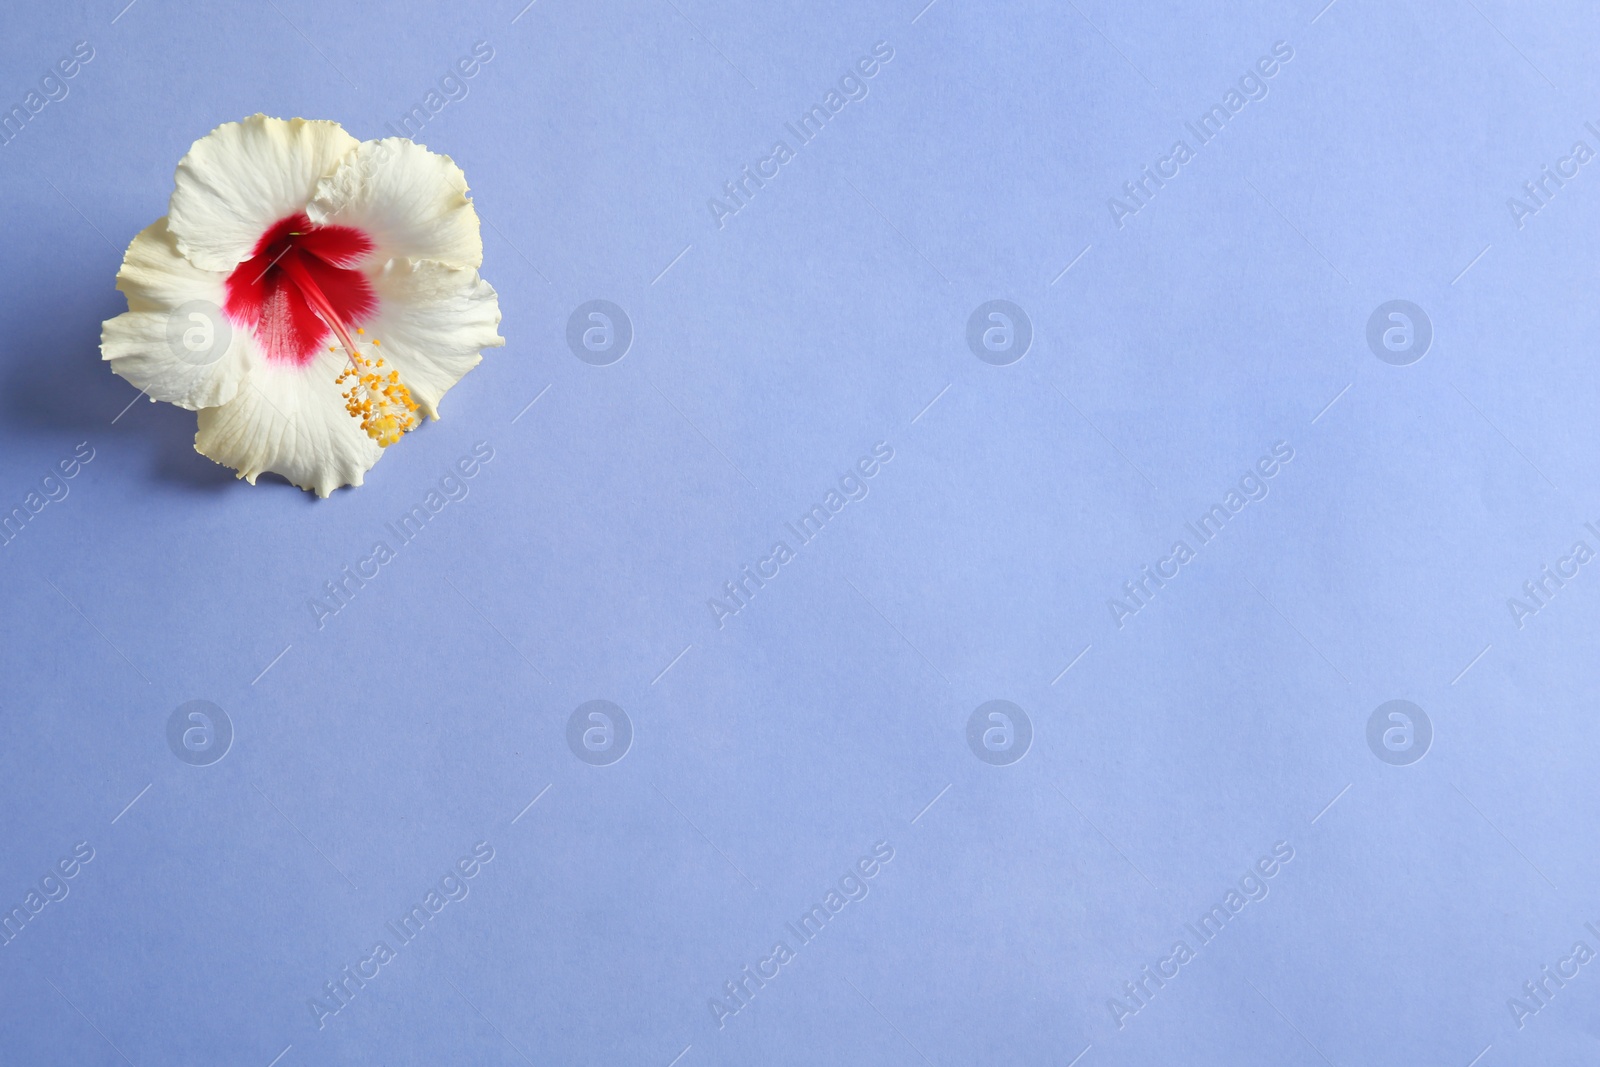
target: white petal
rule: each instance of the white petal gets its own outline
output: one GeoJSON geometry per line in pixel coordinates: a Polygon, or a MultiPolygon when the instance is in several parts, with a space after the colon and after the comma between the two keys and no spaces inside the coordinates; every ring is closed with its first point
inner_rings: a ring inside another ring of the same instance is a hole
{"type": "Polygon", "coordinates": [[[505,344],[496,329],[501,317],[495,290],[472,269],[424,261],[397,259],[368,274],[380,301],[378,314],[366,323],[366,335],[382,342],[377,352],[396,371],[420,408],[428,416],[438,419],[437,404],[445,392],[481,361],[480,349],[505,344]]]}
{"type": "Polygon", "coordinates": [[[320,180],[335,171],[339,161],[359,144],[334,121],[276,118],[258,114],[239,122],[223,124],[196,142],[178,165],[169,211],[170,228],[182,253],[199,267],[226,272],[247,258],[258,240],[273,222],[306,209],[320,180]]]}
{"type": "Polygon", "coordinates": [[[155,399],[192,409],[211,406],[233,399],[250,368],[252,347],[244,330],[232,325],[221,310],[225,297],[224,274],[196,269],[179,252],[167,228],[167,219],[159,220],[134,237],[117,276],[117,286],[127,297],[130,311],[103,323],[101,351],[113,370],[155,399]]]}
{"type": "Polygon", "coordinates": [[[325,497],[341,485],[362,485],[364,474],[380,459],[383,449],[359,429],[358,421],[346,411],[336,380],[348,363],[345,354],[323,351],[303,367],[264,362],[253,370],[245,387],[228,404],[199,411],[196,450],[237,472],[253,485],[259,473],[278,473],[296,485],[325,497]]]}
{"type": "Polygon", "coordinates": [[[481,267],[483,252],[479,221],[471,201],[464,172],[447,156],[440,155],[401,137],[365,142],[343,159],[337,170],[319,185],[307,214],[314,223],[354,226],[366,232],[375,242],[379,262],[392,257],[435,260],[458,266],[481,267]]]}
{"type": "Polygon", "coordinates": [[[183,257],[169,231],[167,218],[162,217],[136,235],[128,247],[116,278],[116,288],[125,294],[131,310],[154,310],[172,308],[193,299],[208,299],[220,305],[225,294],[225,273],[199,269],[183,257]]]}

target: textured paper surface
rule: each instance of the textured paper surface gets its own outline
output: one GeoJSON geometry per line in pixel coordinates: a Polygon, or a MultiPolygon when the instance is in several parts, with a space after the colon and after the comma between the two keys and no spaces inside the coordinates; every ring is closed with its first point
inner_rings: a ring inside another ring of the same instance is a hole
{"type": "Polygon", "coordinates": [[[1594,372],[1600,25],[1582,4],[1299,2],[1290,4],[884,3],[192,4],[123,0],[17,8],[6,15],[0,104],[18,106],[0,152],[6,240],[0,254],[0,508],[12,516],[1,552],[0,1061],[18,1064],[1127,1064],[1548,1064],[1592,1061],[1600,1024],[1594,633],[1600,584],[1600,393],[1594,372]],[[363,139],[405,130],[467,171],[508,339],[354,490],[321,502],[270,477],[253,489],[193,452],[194,415],[145,401],[98,362],[98,324],[124,307],[112,279],[129,238],[164,212],[176,160],[206,130],[257,111],[338,119],[363,139]]]}

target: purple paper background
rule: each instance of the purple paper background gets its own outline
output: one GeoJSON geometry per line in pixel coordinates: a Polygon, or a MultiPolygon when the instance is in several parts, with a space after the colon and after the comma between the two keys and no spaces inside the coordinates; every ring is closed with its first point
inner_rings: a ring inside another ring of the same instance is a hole
{"type": "Polygon", "coordinates": [[[0,149],[0,511],[17,507],[80,445],[94,458],[0,545],[0,915],[82,842],[95,854],[0,950],[0,1063],[32,1064],[854,1063],[1543,1064],[1592,1062],[1600,1032],[1600,982],[1572,951],[1599,947],[1594,640],[1600,563],[1527,596],[1581,542],[1600,552],[1595,351],[1599,162],[1571,163],[1575,141],[1600,152],[1599,20],[1585,4],[1435,3],[829,3],[187,4],[12,5],[0,34],[0,105],[17,104],[81,40],[94,57],[0,149]],[[382,136],[481,40],[494,54],[417,135],[469,174],[508,339],[354,490],[321,502],[270,477],[253,489],[193,451],[194,414],[146,402],[98,361],[99,322],[124,308],[112,279],[129,238],[165,210],[175,163],[198,135],[253,112],[339,119],[358,137],[382,136]],[[323,627],[309,605],[481,441],[494,458],[323,627]],[[894,55],[735,215],[707,207],[880,42],[894,55]],[[325,991],[480,841],[494,857],[342,1006],[325,991]],[[597,298],[623,307],[635,336],[622,360],[596,367],[568,350],[568,316],[597,298]],[[235,734],[223,760],[191,767],[168,746],[168,720],[191,699],[222,707],[235,734]],[[1433,731],[1425,760],[1394,766],[1368,746],[1367,720],[1391,699],[1423,708],[1433,731]],[[634,736],[623,760],[595,767],[568,743],[568,718],[591,699],[623,708],[634,736]],[[994,366],[968,347],[968,317],[997,298],[1021,307],[1034,336],[1021,360],[994,366]],[[1420,306],[1433,337],[1421,360],[1395,366],[1368,347],[1368,318],[1391,299],[1420,306]],[[989,700],[1012,701],[1032,726],[1025,759],[995,766],[968,745],[968,719],[989,700]],[[894,454],[808,545],[787,531],[880,443],[894,454]],[[1209,542],[1186,531],[1280,443],[1294,453],[1209,542]],[[809,942],[788,930],[882,841],[894,853],[809,942]],[[795,552],[734,616],[707,606],[781,539],[795,552]],[[1123,618],[1108,605],[1183,539],[1195,556],[1123,618]],[[1235,114],[1224,98],[1278,43],[1292,54],[1235,114]],[[1159,187],[1145,177],[1182,137],[1194,155],[1159,187]],[[1221,104],[1228,127],[1202,145],[1187,125],[1221,104]],[[792,954],[759,989],[748,977],[782,940],[792,954]],[[1193,956],[1159,986],[1153,974],[1182,939],[1193,956]],[[1191,928],[1217,904],[1228,918],[1209,940],[1191,928]]]}

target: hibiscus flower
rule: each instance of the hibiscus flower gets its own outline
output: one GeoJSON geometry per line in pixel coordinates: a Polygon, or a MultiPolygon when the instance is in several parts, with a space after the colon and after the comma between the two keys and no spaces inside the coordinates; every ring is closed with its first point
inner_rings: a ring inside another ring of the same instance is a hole
{"type": "Polygon", "coordinates": [[[503,345],[496,292],[477,274],[483,258],[480,228],[462,171],[449,159],[401,137],[359,142],[335,122],[257,116],[222,125],[196,142],[178,166],[168,214],[133,238],[116,279],[130,310],[103,323],[101,351],[110,368],[155,399],[198,411],[197,450],[250,482],[269,470],[323,497],[342,485],[359,485],[385,449],[418,424],[418,412],[435,419],[441,396],[481,359],[481,348],[503,345]]]}

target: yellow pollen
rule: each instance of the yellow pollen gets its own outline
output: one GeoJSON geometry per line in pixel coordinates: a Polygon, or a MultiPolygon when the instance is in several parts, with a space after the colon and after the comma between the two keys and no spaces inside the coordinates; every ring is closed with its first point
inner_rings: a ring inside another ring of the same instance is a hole
{"type": "Polygon", "coordinates": [[[353,417],[360,419],[360,428],[381,446],[386,448],[418,425],[417,406],[395,370],[389,370],[387,374],[379,373],[384,366],[383,360],[375,354],[369,357],[354,349],[350,354],[350,364],[336,380],[336,385],[351,380],[351,387],[340,394],[346,401],[346,410],[353,417]]]}

